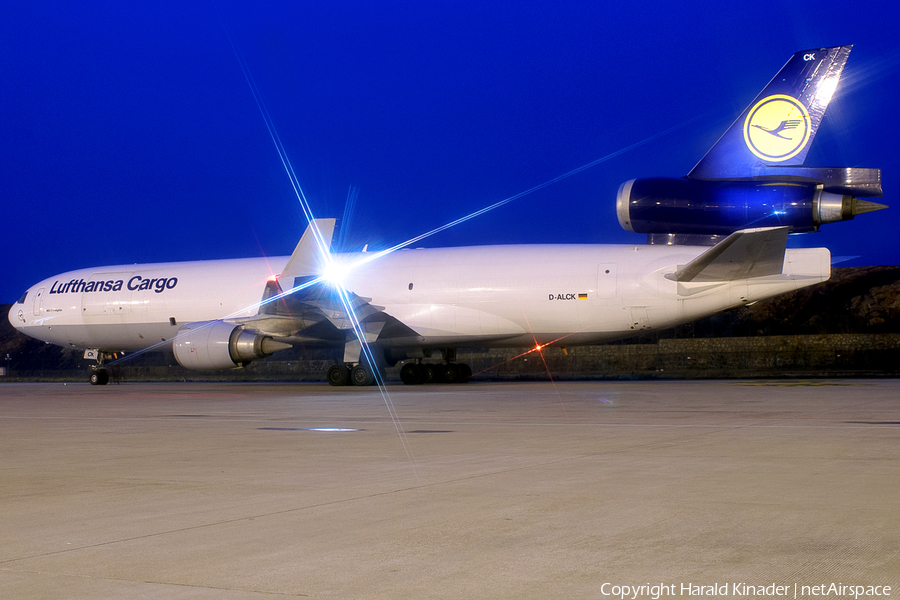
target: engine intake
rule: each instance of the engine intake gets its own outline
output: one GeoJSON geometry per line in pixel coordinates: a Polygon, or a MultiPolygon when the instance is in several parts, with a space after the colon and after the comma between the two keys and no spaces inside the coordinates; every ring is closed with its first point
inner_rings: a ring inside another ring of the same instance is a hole
{"type": "Polygon", "coordinates": [[[240,326],[221,321],[192,322],[181,327],[173,340],[173,349],[177,362],[187,369],[203,370],[227,369],[245,365],[253,360],[271,355],[278,350],[289,348],[291,345],[244,329],[240,326]]]}

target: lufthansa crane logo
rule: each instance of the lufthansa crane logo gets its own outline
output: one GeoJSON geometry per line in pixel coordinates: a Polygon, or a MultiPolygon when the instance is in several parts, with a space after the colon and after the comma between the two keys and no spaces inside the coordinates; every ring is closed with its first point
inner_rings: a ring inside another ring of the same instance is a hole
{"type": "Polygon", "coordinates": [[[804,148],[809,140],[811,132],[810,117],[805,107],[796,99],[787,95],[773,95],[765,98],[753,106],[746,117],[743,129],[745,143],[754,155],[767,162],[782,162],[794,157],[804,148]]]}

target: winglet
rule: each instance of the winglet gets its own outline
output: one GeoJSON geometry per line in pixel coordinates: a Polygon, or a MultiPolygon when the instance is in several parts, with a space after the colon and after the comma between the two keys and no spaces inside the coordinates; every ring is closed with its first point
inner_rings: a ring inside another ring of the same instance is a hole
{"type": "Polygon", "coordinates": [[[741,230],[735,232],[690,262],[665,277],[678,282],[720,282],[783,274],[783,269],[788,227],[771,227],[741,230]]]}
{"type": "Polygon", "coordinates": [[[299,277],[317,274],[320,270],[322,255],[329,251],[335,227],[336,219],[315,219],[311,221],[278,279],[299,277]]]}

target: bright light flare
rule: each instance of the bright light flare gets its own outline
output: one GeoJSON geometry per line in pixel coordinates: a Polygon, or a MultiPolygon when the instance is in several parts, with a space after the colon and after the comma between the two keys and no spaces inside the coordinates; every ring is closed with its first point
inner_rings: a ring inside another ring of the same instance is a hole
{"type": "MultiPolygon", "coordinates": [[[[349,272],[360,266],[411,245],[421,240],[477,217],[527,195],[607,161],[700,119],[705,118],[705,114],[697,115],[686,121],[547,181],[396,245],[380,252],[368,253],[351,263],[337,263],[333,261],[328,247],[315,222],[312,211],[278,134],[273,121],[266,108],[259,90],[235,42],[229,34],[229,41],[267,129],[307,221],[312,226],[314,239],[326,263],[323,272],[312,280],[273,296],[249,308],[260,307],[323,281],[330,283],[338,292],[339,298],[349,317],[353,331],[361,345],[362,354],[359,358],[371,365],[376,364],[362,327],[356,315],[343,284],[349,272]]],[[[418,475],[413,457],[399,424],[399,420],[377,367],[374,371],[377,384],[417,479],[418,475]]],[[[543,345],[539,344],[511,360],[533,352],[540,352],[544,346],[556,343],[568,335],[543,345]]],[[[164,340],[129,357],[170,344],[172,340],[164,340]]],[[[224,321],[243,313],[243,310],[219,319],[224,321]]],[[[115,364],[124,358],[111,362],[115,364]]]]}
{"type": "MultiPolygon", "coordinates": [[[[490,366],[475,373],[473,375],[478,375],[489,371],[502,365],[510,363],[516,360],[537,352],[544,362],[545,367],[547,367],[542,350],[550,346],[555,345],[578,332],[573,332],[543,344],[535,342],[535,345],[520,353],[505,360],[490,366]]],[[[564,348],[560,347],[563,351],[567,353],[564,348]]]]}
{"type": "Polygon", "coordinates": [[[332,286],[344,288],[346,280],[355,265],[343,263],[334,259],[333,257],[328,257],[323,267],[320,275],[323,280],[332,286]]]}

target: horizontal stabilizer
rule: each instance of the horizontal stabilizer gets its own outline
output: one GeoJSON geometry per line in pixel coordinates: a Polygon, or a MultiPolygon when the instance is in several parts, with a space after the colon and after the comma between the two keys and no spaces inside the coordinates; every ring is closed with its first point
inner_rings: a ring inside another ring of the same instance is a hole
{"type": "Polygon", "coordinates": [[[329,251],[335,226],[336,219],[315,219],[311,221],[279,277],[281,279],[285,279],[306,276],[316,274],[321,270],[323,255],[329,251]]]}
{"type": "Polygon", "coordinates": [[[782,274],[783,270],[788,227],[773,227],[741,230],[733,233],[698,257],[665,277],[678,282],[722,282],[782,274]]]}

